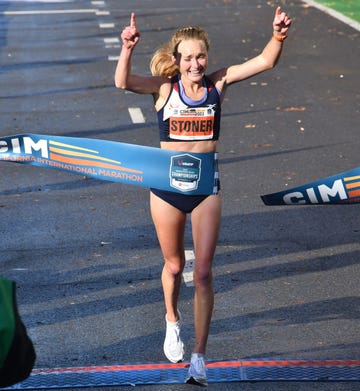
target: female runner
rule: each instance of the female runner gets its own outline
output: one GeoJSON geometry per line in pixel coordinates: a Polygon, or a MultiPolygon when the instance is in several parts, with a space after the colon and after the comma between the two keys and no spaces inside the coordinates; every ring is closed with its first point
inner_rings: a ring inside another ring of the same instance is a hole
{"type": "MultiPolygon", "coordinates": [[[[218,144],[220,125],[221,103],[229,86],[274,67],[279,59],[292,20],[278,7],[275,12],[272,37],[259,55],[243,63],[220,69],[210,74],[206,74],[208,62],[209,40],[205,31],[197,27],[184,27],[175,32],[168,43],[155,52],[150,65],[152,76],[134,75],[131,70],[132,54],[140,39],[140,33],[136,26],[135,13],[131,14],[130,24],[121,33],[122,47],[115,74],[115,87],[141,94],[152,94],[159,123],[161,148],[178,151],[199,153],[216,152],[218,144]],[[204,115],[202,125],[198,123],[199,117],[195,114],[204,115]]],[[[192,232],[195,256],[194,277],[195,294],[194,299],[194,316],[195,342],[192,353],[187,382],[206,386],[206,370],[204,358],[214,303],[214,296],[212,280],[212,263],[219,231],[221,215],[221,198],[220,193],[209,195],[190,195],[151,189],[150,198],[151,213],[164,259],[164,265],[161,278],[166,312],[166,334],[163,348],[166,356],[172,363],[182,361],[184,357],[184,345],[180,335],[181,320],[178,303],[182,274],[185,262],[184,249],[184,233],[187,214],[191,215],[192,232]]]]}

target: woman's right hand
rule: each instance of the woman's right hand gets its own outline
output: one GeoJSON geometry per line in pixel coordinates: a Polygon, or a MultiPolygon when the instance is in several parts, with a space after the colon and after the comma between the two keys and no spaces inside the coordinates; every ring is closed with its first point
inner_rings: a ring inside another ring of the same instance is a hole
{"type": "Polygon", "coordinates": [[[135,13],[131,13],[130,24],[130,26],[125,27],[121,34],[122,43],[124,48],[129,49],[133,49],[139,41],[140,39],[140,32],[136,29],[135,13]]]}

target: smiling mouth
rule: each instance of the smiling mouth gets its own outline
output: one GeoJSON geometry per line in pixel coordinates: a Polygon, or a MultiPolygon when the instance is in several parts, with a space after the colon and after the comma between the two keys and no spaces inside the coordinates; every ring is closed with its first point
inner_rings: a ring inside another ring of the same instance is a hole
{"type": "Polygon", "coordinates": [[[202,74],[203,70],[201,68],[200,70],[192,71],[187,72],[194,76],[198,76],[202,74]]]}

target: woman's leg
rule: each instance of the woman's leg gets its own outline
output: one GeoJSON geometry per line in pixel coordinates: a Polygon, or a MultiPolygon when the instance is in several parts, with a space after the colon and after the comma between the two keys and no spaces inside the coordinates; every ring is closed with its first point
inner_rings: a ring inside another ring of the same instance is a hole
{"type": "Polygon", "coordinates": [[[186,214],[166,202],[152,193],[150,193],[150,201],[151,213],[164,259],[165,262],[162,273],[162,282],[167,319],[170,322],[176,322],[178,318],[177,306],[182,278],[182,273],[185,261],[184,256],[184,232],[186,220],[186,214]]]}
{"type": "Polygon", "coordinates": [[[180,211],[152,193],[150,200],[152,218],[155,226],[158,238],[165,262],[162,273],[162,282],[166,312],[166,331],[163,349],[166,357],[172,362],[176,363],[184,360],[184,345],[180,336],[181,326],[178,309],[178,300],[182,278],[182,273],[185,261],[184,256],[184,233],[186,218],[186,214],[180,211]]]}
{"type": "Polygon", "coordinates": [[[199,205],[194,209],[191,216],[195,256],[194,281],[195,288],[194,307],[195,343],[193,352],[198,353],[205,354],[214,302],[214,295],[212,281],[212,262],[215,251],[220,226],[221,214],[221,199],[220,195],[213,195],[208,197],[199,205]]]}

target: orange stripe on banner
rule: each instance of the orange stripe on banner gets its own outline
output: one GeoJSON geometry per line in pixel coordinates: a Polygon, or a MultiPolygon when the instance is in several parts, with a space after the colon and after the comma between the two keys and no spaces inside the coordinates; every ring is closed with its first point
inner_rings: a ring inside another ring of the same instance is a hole
{"type": "Polygon", "coordinates": [[[355,188],[360,187],[360,182],[355,182],[353,183],[349,183],[345,184],[345,186],[347,189],[351,189],[355,188]]]}
{"type": "Polygon", "coordinates": [[[59,148],[54,147],[50,147],[51,152],[63,155],[74,156],[78,157],[87,158],[110,163],[114,163],[120,165],[121,165],[121,162],[96,155],[93,155],[88,153],[73,151],[71,151],[59,148]]]}
{"type": "Polygon", "coordinates": [[[142,171],[117,166],[106,163],[96,162],[89,160],[80,159],[74,158],[70,158],[52,153],[50,153],[50,159],[55,161],[81,166],[91,166],[95,167],[111,169],[121,171],[129,172],[133,173],[142,174],[142,171]]]}
{"type": "Polygon", "coordinates": [[[348,192],[349,197],[352,198],[360,196],[360,188],[359,190],[355,190],[351,191],[348,192]]]}

